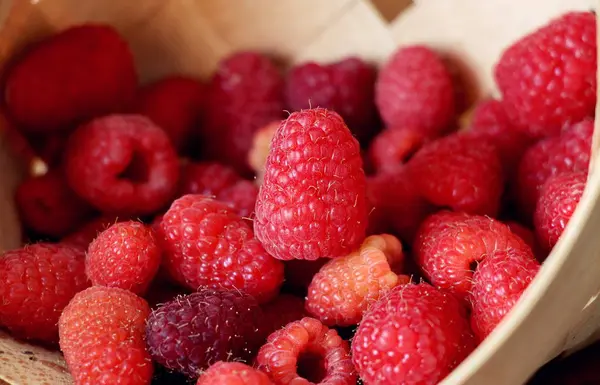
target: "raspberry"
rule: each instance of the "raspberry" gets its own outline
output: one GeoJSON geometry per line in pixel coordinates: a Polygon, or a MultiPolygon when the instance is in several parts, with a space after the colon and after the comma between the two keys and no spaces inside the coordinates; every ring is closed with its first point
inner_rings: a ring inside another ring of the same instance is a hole
{"type": "Polygon", "coordinates": [[[256,181],[258,185],[262,184],[264,173],[264,169],[270,149],[271,140],[282,122],[278,120],[272,122],[255,132],[253,140],[253,143],[248,155],[248,163],[256,175],[256,181]]]}
{"type": "Polygon", "coordinates": [[[243,218],[250,218],[254,212],[257,196],[259,190],[255,183],[245,180],[240,180],[235,184],[223,190],[217,197],[217,199],[229,205],[237,214],[243,218]]]}
{"type": "Polygon", "coordinates": [[[173,277],[180,283],[194,290],[202,286],[207,286],[217,288],[238,289],[256,297],[259,302],[265,302],[273,298],[278,292],[283,280],[283,264],[269,255],[254,237],[251,227],[229,207],[223,203],[201,195],[186,195],[174,201],[171,207],[165,214],[161,223],[161,231],[164,243],[165,265],[173,277]]]}
{"type": "Polygon", "coordinates": [[[452,78],[444,63],[437,53],[424,46],[410,46],[399,49],[383,67],[377,80],[375,92],[375,102],[384,121],[388,127],[412,127],[420,130],[424,135],[433,137],[446,131],[455,115],[455,105],[453,83],[452,78]]]}
{"type": "Polygon", "coordinates": [[[542,261],[546,259],[547,255],[546,251],[542,249],[537,239],[535,234],[532,230],[517,222],[512,221],[508,221],[503,223],[505,223],[515,235],[519,236],[531,249],[538,261],[542,261]]]}
{"type": "Polygon", "coordinates": [[[100,233],[96,239],[91,242],[87,251],[86,270],[88,276],[94,285],[116,287],[131,291],[138,295],[144,293],[158,270],[161,260],[161,250],[152,229],[139,222],[128,221],[115,224],[100,233]]]}
{"type": "Polygon", "coordinates": [[[303,299],[299,297],[287,294],[281,294],[273,300],[268,303],[263,305],[264,320],[261,324],[261,329],[264,329],[264,334],[265,338],[274,332],[282,328],[291,322],[299,320],[303,318],[307,315],[305,311],[305,303],[303,299]]]}
{"type": "Polygon", "coordinates": [[[177,154],[165,133],[148,119],[138,115],[110,115],[92,121],[78,128],[70,138],[66,152],[66,174],[70,185],[77,193],[103,212],[136,215],[151,214],[166,204],[175,194],[179,172],[179,168],[177,154]]]}
{"type": "Polygon", "coordinates": [[[342,117],[352,132],[361,142],[369,139],[377,127],[377,110],[374,103],[374,88],[377,74],[374,67],[355,57],[350,57],[334,63],[323,65],[313,62],[308,62],[294,67],[287,76],[286,93],[287,103],[294,112],[315,107],[320,107],[335,111],[342,117]]]}
{"type": "Polygon", "coordinates": [[[181,176],[179,192],[180,196],[188,194],[198,194],[217,197],[224,189],[232,186],[242,179],[233,168],[217,162],[201,162],[199,163],[187,163],[182,165],[181,170],[181,176]]]}
{"type": "Polygon", "coordinates": [[[508,248],[491,252],[478,266],[473,276],[471,291],[469,297],[472,309],[471,318],[471,325],[476,336],[482,341],[490,333],[510,310],[518,300],[523,292],[538,272],[540,265],[533,257],[531,253],[525,250],[508,248]]]}
{"type": "Polygon", "coordinates": [[[590,156],[594,124],[593,120],[585,120],[564,131],[560,136],[548,138],[541,140],[528,149],[520,162],[516,182],[516,191],[520,210],[527,219],[531,219],[539,196],[539,191],[548,178],[563,172],[572,171],[587,171],[590,160],[590,156]]]}
{"type": "Polygon", "coordinates": [[[237,362],[227,362],[219,361],[211,366],[208,370],[201,375],[196,385],[273,385],[273,384],[265,373],[259,371],[245,364],[237,362]]]}
{"type": "Polygon", "coordinates": [[[431,216],[422,223],[414,245],[414,256],[426,277],[434,286],[448,291],[460,299],[465,299],[471,287],[471,279],[477,262],[480,262],[493,253],[511,248],[532,254],[531,250],[524,241],[512,232],[508,226],[492,218],[455,212],[441,211],[431,216]]]}
{"type": "Polygon", "coordinates": [[[57,323],[60,315],[64,308],[75,294],[89,286],[89,282],[85,273],[85,255],[81,250],[62,244],[39,243],[26,246],[20,249],[4,252],[0,260],[0,324],[16,336],[23,339],[40,341],[52,344],[58,342],[58,332],[57,323]]]}
{"type": "Polygon", "coordinates": [[[34,132],[64,130],[91,118],[123,110],[133,98],[137,85],[137,78],[132,55],[127,44],[115,29],[109,26],[88,24],[71,27],[32,46],[24,55],[9,71],[6,81],[5,98],[8,109],[13,118],[27,131],[34,132]]]}
{"type": "Polygon", "coordinates": [[[360,248],[346,256],[333,259],[323,266],[313,279],[308,289],[306,308],[311,315],[319,319],[326,325],[348,326],[358,324],[369,305],[379,299],[395,286],[409,282],[409,276],[399,276],[392,270],[392,266],[401,266],[403,259],[402,245],[399,240],[388,234],[367,237],[360,248]]]}
{"type": "Polygon", "coordinates": [[[422,133],[417,130],[408,128],[397,128],[399,129],[388,128],[376,136],[370,145],[368,153],[370,164],[379,172],[393,172],[420,148],[422,144],[426,141],[426,137],[422,133]]]}
{"type": "Polygon", "coordinates": [[[585,188],[587,179],[587,172],[567,172],[549,178],[543,186],[538,200],[534,218],[536,232],[542,246],[547,250],[551,250],[558,241],[577,206],[585,188]]]}
{"type": "Polygon", "coordinates": [[[270,335],[266,344],[261,347],[257,357],[258,368],[266,373],[275,384],[284,385],[293,384],[306,385],[310,384],[325,385],[355,385],[357,378],[350,356],[350,349],[348,343],[341,338],[334,329],[329,329],[314,318],[306,317],[300,320],[290,323],[283,328],[270,335]]]}
{"type": "Polygon", "coordinates": [[[215,160],[231,165],[242,175],[246,175],[251,171],[247,161],[255,132],[272,121],[282,119],[284,110],[283,97],[284,82],[279,71],[269,58],[256,53],[248,52],[239,52],[221,61],[213,78],[210,85],[206,121],[204,142],[206,155],[215,160]]]}
{"type": "Polygon", "coordinates": [[[207,289],[202,289],[195,293],[177,298],[155,309],[148,319],[146,330],[146,339],[149,351],[154,361],[172,370],[176,370],[192,378],[198,377],[201,371],[206,369],[212,364],[221,360],[245,360],[251,357],[260,344],[257,326],[262,315],[260,308],[252,297],[238,291],[231,291],[207,289]]]}
{"type": "Polygon", "coordinates": [[[102,216],[88,222],[75,231],[63,238],[61,242],[87,251],[88,246],[96,237],[100,233],[112,225],[119,222],[118,218],[111,216],[102,216]]]}
{"type": "Polygon", "coordinates": [[[59,320],[60,347],[65,357],[69,370],[77,384],[89,384],[110,385],[114,384],[133,385],[144,385],[150,383],[153,372],[152,360],[146,350],[144,339],[145,323],[150,311],[145,300],[128,291],[117,288],[95,286],[77,294],[65,309],[59,320]]]}
{"type": "Polygon", "coordinates": [[[254,225],[256,236],[263,244],[266,250],[275,257],[282,260],[299,259],[314,260],[318,258],[330,258],[348,254],[363,241],[367,224],[367,205],[365,187],[365,177],[359,145],[337,113],[320,108],[291,113],[278,129],[272,142],[272,148],[266,164],[264,180],[257,198],[254,225]]]}
{"type": "Polygon", "coordinates": [[[570,12],[561,16],[522,38],[505,50],[495,68],[495,79],[502,94],[507,113],[524,130],[535,136],[557,135],[563,126],[571,124],[593,115],[596,102],[596,70],[597,66],[596,27],[596,15],[592,12],[570,12]]]}
{"type": "Polygon", "coordinates": [[[465,346],[472,343],[465,310],[453,296],[437,290],[427,283],[397,286],[384,297],[374,304],[365,315],[354,336],[352,347],[352,358],[359,375],[366,384],[412,384],[416,385],[437,384],[466,356],[465,346]]]}
{"type": "Polygon", "coordinates": [[[295,259],[284,262],[284,266],[285,284],[291,291],[300,295],[305,296],[308,288],[315,274],[319,271],[321,267],[329,261],[329,259],[322,258],[315,260],[299,260],[295,259]]]}
{"type": "Polygon", "coordinates": [[[434,205],[449,207],[454,210],[477,214],[494,216],[498,211],[504,184],[503,172],[499,158],[493,146],[486,141],[470,138],[460,135],[452,135],[424,145],[415,155],[408,164],[412,178],[421,194],[434,205]]]}
{"type": "Polygon", "coordinates": [[[46,174],[27,178],[19,186],[16,192],[15,201],[20,214],[21,220],[25,227],[43,235],[54,237],[60,237],[66,235],[74,230],[83,223],[92,214],[93,210],[89,205],[75,194],[67,184],[62,172],[53,170],[46,174]]]}
{"type": "Polygon", "coordinates": [[[207,91],[205,85],[195,79],[183,76],[171,76],[141,88],[138,93],[134,111],[149,118],[166,132],[173,144],[180,152],[188,147],[193,133],[198,130],[198,126],[201,122],[205,104],[207,91]]]}

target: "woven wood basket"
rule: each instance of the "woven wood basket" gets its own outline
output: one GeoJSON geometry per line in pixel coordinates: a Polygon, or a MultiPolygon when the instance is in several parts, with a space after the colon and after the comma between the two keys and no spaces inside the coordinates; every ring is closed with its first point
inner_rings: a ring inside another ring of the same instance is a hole
{"type": "MultiPolygon", "coordinates": [[[[118,28],[129,41],[134,52],[142,81],[150,81],[171,73],[185,73],[203,77],[209,76],[221,57],[240,49],[257,49],[280,57],[290,64],[310,59],[326,62],[353,54],[381,64],[397,46],[409,43],[426,43],[461,61],[471,70],[474,98],[496,93],[490,71],[502,49],[517,38],[565,11],[597,9],[599,0],[418,0],[332,0],[152,0],[134,1],[112,0],[0,0],[0,70],[7,60],[27,42],[70,25],[86,21],[108,22],[118,28]]],[[[442,384],[495,385],[516,385],[524,383],[537,368],[560,353],[579,349],[600,336],[600,257],[600,159],[593,157],[587,189],[571,222],[537,277],[513,311],[485,342],[445,380],[442,384]]],[[[0,332],[0,384],[27,385],[45,384],[60,385],[73,383],[60,354],[18,342],[0,332]]],[[[7,144],[6,123],[0,119],[0,251],[18,246],[21,240],[18,220],[13,204],[13,190],[23,172],[30,166],[16,160],[7,144]]],[[[599,143],[596,134],[594,153],[599,143]]]]}

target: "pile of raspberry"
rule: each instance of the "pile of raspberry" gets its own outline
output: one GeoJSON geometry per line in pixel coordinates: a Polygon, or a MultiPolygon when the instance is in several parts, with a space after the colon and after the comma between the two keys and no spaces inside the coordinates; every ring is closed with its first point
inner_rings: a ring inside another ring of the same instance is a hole
{"type": "Polygon", "coordinates": [[[284,73],[266,54],[240,51],[222,60],[209,80],[176,73],[141,85],[128,43],[110,25],[80,24],[35,43],[12,62],[4,80],[2,112],[19,155],[26,164],[41,164],[18,186],[15,197],[24,231],[23,248],[4,251],[0,260],[0,325],[17,338],[62,351],[75,384],[146,384],[195,382],[199,385],[320,385],[389,384],[428,385],[440,382],[492,333],[519,300],[562,235],[586,187],[596,99],[596,16],[590,12],[569,12],[508,46],[493,69],[499,93],[466,108],[465,89],[443,55],[424,45],[402,46],[379,68],[354,56],[330,63],[303,63],[284,73]]]}

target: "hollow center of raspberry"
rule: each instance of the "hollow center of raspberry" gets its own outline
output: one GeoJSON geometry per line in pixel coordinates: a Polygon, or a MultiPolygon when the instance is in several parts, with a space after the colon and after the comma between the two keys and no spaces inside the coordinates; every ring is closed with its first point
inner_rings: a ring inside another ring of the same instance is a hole
{"type": "Polygon", "coordinates": [[[325,378],[327,374],[325,366],[324,353],[313,350],[307,350],[300,353],[297,362],[297,374],[312,383],[316,384],[322,382],[325,378]]]}
{"type": "Polygon", "coordinates": [[[149,175],[149,168],[147,163],[142,154],[135,151],[131,160],[127,166],[124,171],[119,174],[119,179],[126,179],[135,183],[143,183],[148,181],[149,175]]]}

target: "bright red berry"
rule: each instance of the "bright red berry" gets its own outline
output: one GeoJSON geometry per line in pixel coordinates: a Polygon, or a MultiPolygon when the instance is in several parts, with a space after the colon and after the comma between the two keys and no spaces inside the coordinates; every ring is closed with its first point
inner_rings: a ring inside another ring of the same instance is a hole
{"type": "Polygon", "coordinates": [[[414,244],[414,257],[421,268],[425,276],[434,286],[448,291],[460,299],[464,299],[470,291],[472,276],[477,264],[493,253],[511,248],[532,254],[529,246],[503,223],[488,217],[445,211],[441,211],[431,216],[422,223],[414,244]]]}
{"type": "Polygon", "coordinates": [[[316,107],[320,107],[335,111],[342,117],[350,129],[359,140],[366,140],[370,138],[377,127],[377,112],[374,102],[374,95],[375,83],[377,74],[374,67],[355,57],[349,57],[337,62],[324,65],[313,62],[309,62],[298,65],[291,70],[287,77],[286,92],[287,102],[293,112],[316,107]]]}
{"type": "Polygon", "coordinates": [[[241,180],[233,185],[223,190],[217,197],[218,200],[228,204],[240,217],[247,219],[251,218],[254,212],[259,189],[255,183],[247,180],[241,180]]]}
{"type": "Polygon", "coordinates": [[[403,256],[402,246],[399,240],[388,234],[367,237],[360,248],[345,256],[336,258],[330,261],[320,269],[314,277],[308,289],[306,308],[311,315],[327,325],[348,326],[358,324],[369,305],[376,301],[396,286],[410,282],[409,276],[398,275],[393,271],[402,266],[403,256]]]}
{"type": "Polygon", "coordinates": [[[505,50],[495,68],[495,78],[503,97],[507,113],[522,128],[534,136],[545,136],[558,134],[563,126],[574,123],[593,115],[596,103],[596,74],[597,70],[596,17],[593,12],[569,12],[551,21],[537,30],[523,37],[505,50]]]}
{"type": "Polygon", "coordinates": [[[167,135],[147,118],[139,115],[109,115],[92,121],[78,128],[70,138],[66,152],[66,173],[70,186],[81,196],[103,212],[114,214],[126,214],[135,215],[150,214],[162,208],[175,194],[179,173],[179,162],[175,151],[167,135]]]}
{"type": "Polygon", "coordinates": [[[386,126],[401,127],[412,127],[418,129],[427,136],[436,136],[448,129],[455,114],[455,105],[453,83],[452,77],[441,58],[429,48],[422,46],[410,46],[399,49],[383,67],[377,80],[375,101],[386,126]]]}
{"type": "Polygon", "coordinates": [[[280,294],[276,298],[262,306],[264,316],[264,320],[260,326],[261,331],[265,337],[265,339],[272,333],[280,329],[291,322],[299,320],[308,315],[305,310],[305,301],[300,297],[288,294],[280,294]]]}
{"type": "Polygon", "coordinates": [[[347,254],[359,245],[364,239],[367,223],[367,204],[365,186],[366,182],[359,145],[341,118],[337,113],[320,108],[291,113],[281,125],[275,135],[265,169],[265,174],[256,203],[254,226],[257,238],[262,242],[266,250],[276,258],[283,260],[298,259],[314,260],[320,258],[331,258],[347,254]]]}
{"type": "Polygon", "coordinates": [[[15,201],[20,214],[20,218],[25,227],[42,235],[57,237],[65,236],[84,223],[93,212],[93,208],[75,194],[68,185],[62,172],[54,169],[43,175],[29,177],[22,182],[16,190],[15,201]]]}
{"type": "Polygon", "coordinates": [[[273,298],[278,292],[283,280],[283,264],[267,253],[259,241],[255,239],[251,226],[226,204],[201,195],[186,195],[174,201],[169,210],[165,214],[161,223],[161,234],[165,256],[164,263],[170,274],[180,283],[194,290],[202,286],[241,290],[256,297],[259,302],[265,302],[273,298]]]}
{"type": "Polygon", "coordinates": [[[203,116],[207,94],[206,86],[196,79],[183,76],[171,76],[145,86],[139,90],[133,111],[149,118],[166,132],[176,148],[181,151],[189,148],[193,133],[197,132],[203,116]]]}
{"type": "Polygon", "coordinates": [[[471,317],[471,325],[476,336],[481,340],[491,333],[504,317],[509,312],[538,272],[540,266],[531,253],[526,250],[508,248],[491,252],[477,267],[473,275],[469,298],[472,310],[471,317]]]}
{"type": "Polygon", "coordinates": [[[377,172],[393,172],[398,168],[426,142],[426,137],[419,130],[402,127],[397,129],[391,128],[386,129],[376,136],[370,145],[368,152],[369,161],[377,172]]]}
{"type": "Polygon", "coordinates": [[[334,329],[329,329],[316,319],[307,317],[291,323],[270,335],[266,344],[261,347],[257,357],[258,368],[266,373],[276,385],[307,385],[311,384],[324,385],[355,385],[357,378],[356,373],[350,357],[350,345],[340,337],[334,329]]]}
{"type": "Polygon", "coordinates": [[[395,385],[400,384],[426,385],[439,383],[469,352],[464,350],[467,345],[472,346],[472,337],[466,316],[466,311],[453,296],[438,290],[426,283],[397,286],[372,306],[365,315],[354,336],[352,346],[353,361],[361,379],[367,384],[395,385]]]}
{"type": "Polygon", "coordinates": [[[232,186],[242,179],[232,167],[216,162],[202,162],[194,163],[193,162],[182,164],[181,171],[180,185],[178,195],[181,196],[188,194],[198,194],[216,197],[225,189],[232,186]]]}
{"type": "Polygon", "coordinates": [[[200,377],[196,385],[273,385],[273,384],[266,374],[240,362],[229,362],[219,361],[209,367],[200,377]]]}
{"type": "Polygon", "coordinates": [[[411,159],[407,166],[420,193],[429,201],[437,206],[448,207],[458,211],[464,211],[469,213],[494,216],[498,211],[501,197],[504,187],[504,179],[503,170],[495,148],[485,140],[474,139],[461,135],[452,135],[424,145],[411,159]]]}
{"type": "Polygon", "coordinates": [[[587,172],[580,171],[578,172],[566,172],[549,178],[543,186],[537,204],[534,219],[535,227],[538,238],[542,246],[547,250],[551,250],[558,241],[575,210],[577,206],[585,188],[587,179],[587,172]]]}
{"type": "Polygon", "coordinates": [[[145,300],[128,291],[117,288],[95,286],[77,294],[65,309],[59,319],[60,347],[76,384],[87,384],[110,385],[116,384],[131,385],[148,385],[152,379],[153,365],[144,340],[145,324],[150,310],[145,300]]]}
{"type": "Polygon", "coordinates": [[[85,273],[85,256],[82,250],[61,244],[38,243],[3,253],[0,260],[0,324],[16,336],[23,339],[52,343],[58,342],[58,333],[57,322],[62,311],[76,293],[87,288],[90,284],[85,273]]]}
{"type": "Polygon", "coordinates": [[[71,27],[44,40],[31,47],[9,71],[6,81],[5,98],[10,115],[27,131],[35,132],[63,130],[68,129],[86,120],[106,114],[122,111],[133,98],[137,85],[137,77],[133,57],[126,42],[112,26],[87,24],[71,27]]]}
{"type": "Polygon", "coordinates": [[[246,360],[252,357],[262,340],[258,328],[262,315],[261,309],[252,297],[241,292],[209,289],[201,289],[199,292],[179,297],[155,309],[147,320],[146,337],[148,349],[154,361],[171,370],[175,370],[184,374],[191,378],[195,378],[212,364],[221,360],[246,360]]]}
{"type": "Polygon", "coordinates": [[[284,81],[279,71],[269,58],[257,53],[249,52],[240,52],[226,58],[219,63],[216,73],[212,79],[209,90],[206,125],[203,130],[204,136],[204,152],[211,158],[232,166],[242,175],[248,174],[251,170],[247,161],[255,132],[272,121],[282,119],[284,112],[283,94],[284,86],[284,81]]]}
{"type": "Polygon", "coordinates": [[[94,285],[117,287],[131,291],[139,295],[145,292],[158,270],[161,260],[162,251],[158,244],[158,240],[151,228],[139,222],[133,221],[128,221],[115,224],[103,231],[91,243],[88,248],[86,262],[86,272],[94,285]]]}
{"type": "Polygon", "coordinates": [[[119,222],[119,218],[112,216],[102,216],[91,220],[73,232],[61,239],[62,243],[71,245],[86,250],[91,242],[95,239],[97,235],[112,225],[119,222]]]}

